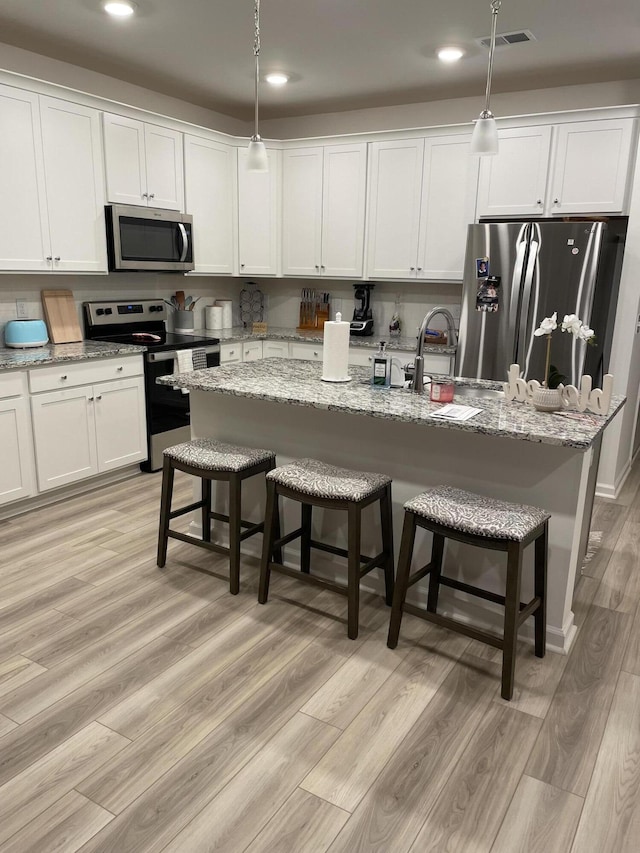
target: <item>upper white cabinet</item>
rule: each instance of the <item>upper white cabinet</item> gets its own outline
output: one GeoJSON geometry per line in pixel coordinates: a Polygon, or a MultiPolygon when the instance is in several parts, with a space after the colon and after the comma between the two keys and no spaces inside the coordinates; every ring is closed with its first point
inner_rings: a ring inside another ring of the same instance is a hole
{"type": "Polygon", "coordinates": [[[269,166],[268,172],[249,172],[246,165],[247,153],[246,148],[238,148],[238,240],[239,272],[241,276],[256,275],[275,276],[279,274],[280,260],[279,254],[280,238],[280,192],[281,152],[273,149],[267,151],[269,166]]]}
{"type": "Polygon", "coordinates": [[[165,209],[184,210],[183,134],[172,129],[139,121],[122,116],[104,113],[103,118],[105,141],[107,195],[109,202],[156,207],[165,209]]]}
{"type": "Polygon", "coordinates": [[[193,226],[195,253],[195,272],[233,275],[236,271],[237,225],[236,148],[195,136],[185,136],[185,211],[193,216],[193,226]]]}
{"type": "Polygon", "coordinates": [[[288,275],[323,275],[333,277],[361,277],[363,272],[363,258],[367,150],[366,143],[285,150],[283,157],[283,274],[288,275]]]}
{"type": "Polygon", "coordinates": [[[0,212],[0,268],[6,270],[96,272],[107,272],[104,216],[104,183],[99,118],[98,111],[70,102],[37,95],[9,87],[0,87],[0,195],[5,201],[0,212]]]}
{"type": "Polygon", "coordinates": [[[462,135],[372,143],[371,150],[367,267],[367,276],[374,278],[461,280],[466,240],[466,227],[473,219],[473,205],[477,171],[476,161],[469,154],[469,135],[462,135]]]}
{"type": "Polygon", "coordinates": [[[477,212],[478,217],[543,216],[589,213],[620,213],[625,210],[627,185],[634,134],[634,119],[620,118],[531,127],[505,129],[499,130],[500,148],[496,157],[481,157],[477,212]]]}

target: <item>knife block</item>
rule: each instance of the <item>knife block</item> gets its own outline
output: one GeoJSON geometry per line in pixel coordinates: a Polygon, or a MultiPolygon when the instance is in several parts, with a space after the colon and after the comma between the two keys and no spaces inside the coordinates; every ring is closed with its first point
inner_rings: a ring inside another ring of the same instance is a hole
{"type": "Polygon", "coordinates": [[[325,322],[329,321],[330,317],[330,305],[327,303],[322,303],[322,308],[316,308],[313,317],[305,317],[301,304],[300,317],[300,322],[297,327],[297,331],[313,331],[318,329],[322,330],[324,326],[325,322]]]}

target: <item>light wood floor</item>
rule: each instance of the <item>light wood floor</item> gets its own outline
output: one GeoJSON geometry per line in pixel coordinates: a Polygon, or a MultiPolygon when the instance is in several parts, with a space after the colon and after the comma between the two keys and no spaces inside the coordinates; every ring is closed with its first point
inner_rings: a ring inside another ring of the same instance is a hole
{"type": "MultiPolygon", "coordinates": [[[[388,610],[377,597],[364,596],[361,637],[353,643],[346,638],[345,599],[276,576],[268,605],[256,605],[256,561],[244,560],[242,593],[234,598],[227,593],[225,562],[189,545],[172,541],[165,571],[154,565],[160,475],[146,475],[0,524],[0,850],[21,853],[229,851],[233,853],[330,853],[426,851],[601,853],[638,850],[640,835],[640,492],[640,467],[636,468],[618,501],[596,504],[592,550],[577,589],[578,637],[568,658],[550,654],[540,662],[525,645],[520,649],[515,699],[508,704],[499,699],[499,652],[411,617],[406,617],[397,650],[386,649],[388,610]]],[[[177,481],[177,497],[191,500],[187,477],[177,481]]]]}

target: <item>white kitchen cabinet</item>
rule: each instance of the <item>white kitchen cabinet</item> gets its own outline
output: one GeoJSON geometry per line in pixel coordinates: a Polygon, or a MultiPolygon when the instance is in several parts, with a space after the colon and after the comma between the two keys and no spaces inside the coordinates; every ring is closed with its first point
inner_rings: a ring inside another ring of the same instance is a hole
{"type": "Polygon", "coordinates": [[[554,126],[549,125],[504,129],[499,130],[500,147],[497,156],[481,158],[477,211],[478,217],[541,216],[593,213],[620,213],[625,211],[630,161],[634,141],[635,121],[631,117],[565,123],[554,126]]]}
{"type": "Polygon", "coordinates": [[[28,400],[25,373],[12,372],[0,375],[0,445],[2,449],[2,465],[0,465],[0,505],[31,496],[34,492],[34,463],[28,400]]]}
{"type": "Polygon", "coordinates": [[[253,341],[247,341],[242,344],[242,360],[245,362],[249,362],[263,359],[263,344],[262,340],[255,340],[253,341]]]}
{"type": "Polygon", "coordinates": [[[172,129],[105,112],[103,116],[108,201],[115,203],[148,206],[176,210],[184,210],[183,134],[172,129]]]}
{"type": "Polygon", "coordinates": [[[75,272],[107,272],[104,213],[104,183],[98,111],[70,102],[37,95],[9,87],[0,87],[0,195],[4,201],[0,215],[0,270],[75,272]]]}
{"type": "Polygon", "coordinates": [[[263,343],[263,357],[268,358],[272,357],[279,358],[289,358],[289,344],[284,341],[273,341],[265,340],[263,343]]]}
{"type": "Polygon", "coordinates": [[[238,182],[238,240],[239,272],[241,276],[265,275],[270,276],[278,276],[280,269],[280,191],[281,151],[267,149],[269,172],[249,172],[246,165],[247,153],[246,148],[239,148],[237,168],[238,182]]]}
{"type": "Polygon", "coordinates": [[[614,119],[562,124],[556,129],[555,152],[555,166],[552,174],[549,212],[553,214],[576,214],[598,212],[620,213],[625,210],[631,151],[634,139],[634,119],[614,119]]]}
{"type": "Polygon", "coordinates": [[[285,150],[283,158],[283,274],[336,277],[362,277],[363,259],[367,150],[365,142],[349,145],[339,145],[285,150]]]}
{"type": "Polygon", "coordinates": [[[322,344],[312,343],[304,343],[292,342],[289,347],[289,354],[290,358],[304,360],[309,360],[322,362],[323,358],[323,348],[322,344]]]}
{"type": "Polygon", "coordinates": [[[236,148],[199,137],[185,135],[185,211],[194,218],[193,228],[195,252],[195,272],[232,275],[237,272],[237,205],[236,148]]]}
{"type": "Polygon", "coordinates": [[[225,344],[221,344],[220,349],[220,365],[237,362],[241,362],[243,358],[243,346],[241,342],[234,342],[236,343],[225,344]]]}
{"type": "Polygon", "coordinates": [[[64,365],[54,365],[29,371],[29,380],[38,490],[45,491],[143,460],[147,455],[146,435],[145,394],[141,357],[128,357],[64,365]]]}

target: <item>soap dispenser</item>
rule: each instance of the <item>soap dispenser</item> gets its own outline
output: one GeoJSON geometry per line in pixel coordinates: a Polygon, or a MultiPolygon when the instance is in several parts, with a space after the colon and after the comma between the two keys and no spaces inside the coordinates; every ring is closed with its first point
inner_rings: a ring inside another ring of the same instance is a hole
{"type": "Polygon", "coordinates": [[[371,383],[374,387],[390,387],[390,360],[385,350],[386,342],[381,341],[379,345],[379,349],[374,356],[371,383]]]}

